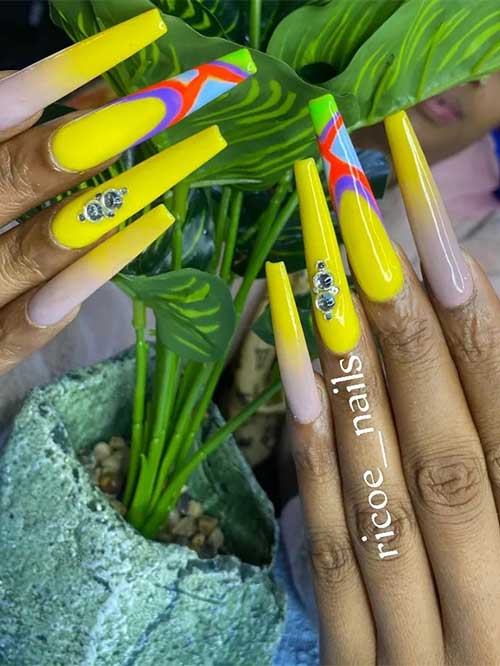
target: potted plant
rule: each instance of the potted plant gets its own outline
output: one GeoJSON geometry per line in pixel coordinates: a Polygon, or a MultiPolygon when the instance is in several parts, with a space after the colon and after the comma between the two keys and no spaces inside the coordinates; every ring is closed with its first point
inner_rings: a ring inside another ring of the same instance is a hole
{"type": "MultiPolygon", "coordinates": [[[[225,424],[211,404],[250,290],[268,256],[285,260],[290,271],[305,267],[290,168],[296,159],[318,154],[306,102],[332,90],[350,130],[378,122],[387,114],[500,68],[500,52],[492,29],[495,19],[494,0],[486,0],[472,9],[466,0],[284,2],[197,0],[52,0],[53,19],[76,41],[157,5],[164,13],[169,33],[106,75],[120,96],[235,50],[237,42],[251,46],[258,74],[203,110],[130,152],[112,169],[120,169],[209,125],[218,122],[230,147],[164,196],[177,218],[175,228],[127,268],[115,281],[134,300],[135,354],[66,377],[48,389],[34,391],[18,418],[0,465],[0,541],[2,551],[0,609],[4,630],[0,645],[7,664],[152,664],[160,659],[173,663],[267,663],[279,638],[284,602],[269,574],[276,534],[269,505],[230,440],[231,433],[280,390],[278,380],[236,417],[225,424]],[[205,560],[183,546],[155,542],[186,486],[223,525],[228,554],[205,560]],[[122,498],[126,513],[124,521],[93,485],[78,456],[110,436],[122,435],[132,444],[128,476],[122,498]],[[149,307],[157,317],[154,341],[147,342],[145,312],[149,307]]],[[[365,166],[381,194],[387,170],[384,161],[365,153],[365,166]]],[[[264,316],[258,330],[269,335],[264,316]]]]}

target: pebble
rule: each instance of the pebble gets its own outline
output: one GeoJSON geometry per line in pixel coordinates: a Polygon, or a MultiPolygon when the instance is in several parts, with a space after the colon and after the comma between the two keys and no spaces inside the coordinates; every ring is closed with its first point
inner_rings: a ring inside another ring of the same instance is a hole
{"type": "Polygon", "coordinates": [[[196,549],[194,550],[199,550],[203,545],[205,542],[205,535],[204,535],[199,532],[192,537],[191,542],[191,546],[196,549]]]}
{"type": "Polygon", "coordinates": [[[125,516],[127,512],[127,508],[125,505],[115,498],[110,498],[110,503],[120,515],[125,516]]]}
{"type": "Polygon", "coordinates": [[[122,469],[123,463],[124,461],[122,453],[119,451],[114,451],[110,456],[103,460],[101,466],[102,470],[110,474],[115,475],[119,474],[122,469]]]}
{"type": "Polygon", "coordinates": [[[190,537],[196,532],[196,523],[195,519],[191,516],[185,516],[182,517],[172,530],[172,533],[177,536],[181,536],[190,537]]]}
{"type": "Polygon", "coordinates": [[[197,501],[191,499],[188,503],[188,509],[187,513],[191,516],[195,518],[200,518],[203,514],[203,507],[201,503],[197,501]]]}
{"type": "Polygon", "coordinates": [[[107,474],[103,474],[99,480],[99,486],[102,492],[107,494],[116,496],[119,495],[123,487],[122,480],[114,476],[107,474]]]}
{"type": "Polygon", "coordinates": [[[99,463],[110,456],[111,452],[111,448],[109,444],[105,442],[100,442],[93,448],[93,454],[96,462],[99,463]]]}
{"type": "Polygon", "coordinates": [[[110,439],[109,445],[113,450],[117,450],[126,448],[126,443],[125,441],[122,437],[114,436],[110,439]]]}
{"type": "Polygon", "coordinates": [[[218,522],[217,518],[211,517],[213,516],[203,515],[198,520],[198,529],[202,534],[206,536],[210,534],[216,526],[217,526],[218,522]]]}
{"type": "Polygon", "coordinates": [[[207,539],[207,543],[217,552],[222,546],[224,542],[224,536],[221,529],[217,526],[209,535],[207,539]]]}
{"type": "Polygon", "coordinates": [[[181,517],[179,512],[177,509],[173,509],[170,513],[168,517],[167,525],[169,530],[172,531],[178,523],[181,517]]]}

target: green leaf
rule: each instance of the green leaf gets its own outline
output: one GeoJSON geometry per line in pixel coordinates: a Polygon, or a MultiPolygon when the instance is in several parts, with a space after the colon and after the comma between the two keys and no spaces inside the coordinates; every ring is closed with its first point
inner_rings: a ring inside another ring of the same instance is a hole
{"type": "MultiPolygon", "coordinates": [[[[182,267],[203,270],[207,269],[215,250],[214,235],[214,224],[211,204],[207,193],[201,189],[191,189],[188,198],[188,206],[185,221],[182,228],[182,267]]],[[[132,262],[121,272],[128,275],[156,275],[172,270],[172,251],[171,247],[172,227],[132,262]]],[[[170,199],[167,195],[164,199],[165,206],[171,209],[170,199]]]]}
{"type": "MultiPolygon", "coordinates": [[[[305,294],[296,296],[295,297],[296,304],[311,358],[313,359],[318,357],[318,352],[312,319],[310,294],[305,294]]],[[[266,343],[275,346],[270,309],[268,305],[264,311],[254,324],[252,330],[266,343]]]]}
{"type": "Polygon", "coordinates": [[[208,6],[210,3],[193,0],[153,0],[154,4],[164,13],[176,16],[184,21],[199,33],[209,36],[223,36],[226,34],[215,13],[211,11],[208,6]]]}
{"type": "Polygon", "coordinates": [[[193,269],[183,269],[152,277],[124,275],[115,276],[114,280],[120,288],[133,298],[138,298],[154,311],[157,322],[158,337],[163,344],[183,358],[199,362],[208,362],[216,360],[224,354],[233,335],[235,327],[235,314],[230,292],[226,284],[218,277],[193,269]]]}

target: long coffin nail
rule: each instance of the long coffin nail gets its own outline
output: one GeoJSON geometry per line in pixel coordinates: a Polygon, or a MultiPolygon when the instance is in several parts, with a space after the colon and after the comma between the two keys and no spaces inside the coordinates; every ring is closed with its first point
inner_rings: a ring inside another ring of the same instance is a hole
{"type": "Polygon", "coordinates": [[[51,326],[64,319],[67,315],[116,274],[170,227],[175,220],[173,216],[162,204],[147,213],[138,220],[88,252],[88,253],[53,278],[36,293],[28,305],[28,316],[31,322],[38,326],[51,326]]]}
{"type": "Polygon", "coordinates": [[[312,366],[303,331],[288,276],[283,262],[276,263],[266,262],[266,273],[276,350],[285,393],[290,410],[295,419],[302,423],[311,423],[319,416],[321,409],[321,404],[315,380],[312,366]]]}
{"type": "Polygon", "coordinates": [[[455,307],[463,304],[471,297],[473,290],[472,278],[460,248],[449,217],[421,147],[406,112],[400,112],[385,118],[385,127],[391,150],[393,162],[404,201],[412,231],[426,277],[438,301],[445,307],[455,307]]]}
{"type": "Polygon", "coordinates": [[[134,93],[60,127],[54,132],[51,142],[51,153],[58,166],[69,171],[82,171],[97,166],[131,146],[139,144],[171,126],[230,90],[250,77],[257,70],[248,49],[241,49],[230,54],[134,93]]]}
{"type": "Polygon", "coordinates": [[[0,80],[0,129],[5,129],[20,123],[50,104],[69,94],[153,42],[167,31],[167,27],[162,19],[159,11],[155,9],[146,12],[75,44],[24,69],[0,80]]]}
{"type": "Polygon", "coordinates": [[[217,126],[212,126],[170,147],[121,174],[107,181],[104,185],[86,190],[79,196],[71,200],[58,211],[52,221],[52,233],[55,240],[60,244],[69,248],[80,248],[89,245],[155,200],[226,147],[226,143],[217,126]]]}
{"type": "Polygon", "coordinates": [[[312,295],[313,309],[318,330],[325,345],[335,353],[341,354],[352,350],[357,344],[360,334],[359,322],[352,299],[332,221],[317,169],[313,158],[295,162],[295,176],[298,194],[307,269],[312,295]]]}
{"type": "Polygon", "coordinates": [[[402,289],[404,279],[401,263],[392,245],[382,222],[382,215],[332,95],[327,94],[310,102],[309,107],[328,181],[331,199],[337,213],[350,264],[362,290],[370,300],[382,302],[391,299],[402,289]]]}

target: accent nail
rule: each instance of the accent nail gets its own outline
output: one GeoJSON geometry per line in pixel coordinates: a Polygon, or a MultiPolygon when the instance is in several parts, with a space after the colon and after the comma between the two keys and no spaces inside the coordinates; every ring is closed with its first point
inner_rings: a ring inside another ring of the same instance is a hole
{"type": "Polygon", "coordinates": [[[138,220],[91,250],[85,255],[53,278],[35,293],[28,306],[28,316],[31,322],[38,326],[51,326],[62,320],[93,293],[115,275],[170,227],[176,219],[163,205],[159,205],[144,215],[138,220]]]}
{"type": "Polygon", "coordinates": [[[170,147],[121,174],[109,180],[101,186],[86,190],[79,196],[71,200],[56,213],[52,221],[52,233],[55,240],[60,244],[69,248],[80,248],[89,245],[161,196],[172,187],[224,149],[227,145],[217,126],[212,126],[170,147]]]}
{"type": "Polygon", "coordinates": [[[293,294],[285,266],[283,262],[276,263],[266,262],[266,271],[268,290],[276,350],[285,393],[290,410],[295,419],[302,423],[311,423],[318,417],[321,411],[321,404],[309,354],[293,294]]]}
{"type": "Polygon", "coordinates": [[[294,167],[299,203],[306,262],[312,297],[312,306],[317,327],[323,341],[328,348],[335,353],[340,354],[350,351],[356,346],[360,335],[360,327],[358,317],[353,302],[334,228],[315,162],[312,158],[295,162],[294,167]]]}
{"type": "Polygon", "coordinates": [[[161,132],[232,89],[256,72],[255,64],[248,49],[241,49],[218,59],[182,73],[115,101],[98,110],[76,119],[57,129],[51,139],[52,156],[59,167],[69,171],[82,171],[96,166],[117,155],[129,147],[137,145],[161,132]]]}
{"type": "Polygon", "coordinates": [[[368,181],[360,163],[333,96],[328,94],[309,102],[309,107],[325,169],[332,201],[339,219],[342,234],[351,267],[362,290],[370,300],[382,302],[393,298],[402,289],[404,277],[401,264],[384,227],[381,213],[368,181]]]}
{"type": "Polygon", "coordinates": [[[158,9],[153,9],[88,38],[0,80],[0,129],[5,129],[20,123],[47,106],[72,92],[134,54],[167,32],[167,28],[158,9]]]}
{"type": "Polygon", "coordinates": [[[385,127],[391,150],[393,162],[414,238],[426,278],[437,300],[445,307],[451,308],[464,304],[473,294],[473,284],[471,275],[460,248],[448,214],[422,149],[407,114],[403,111],[385,118],[385,127]]]}

